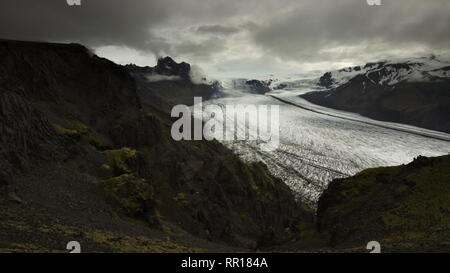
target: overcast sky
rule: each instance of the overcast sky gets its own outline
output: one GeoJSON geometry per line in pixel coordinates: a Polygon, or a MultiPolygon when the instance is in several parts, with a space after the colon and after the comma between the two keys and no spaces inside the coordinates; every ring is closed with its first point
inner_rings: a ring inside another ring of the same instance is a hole
{"type": "Polygon", "coordinates": [[[325,71],[382,59],[437,54],[449,55],[450,49],[450,0],[382,0],[382,6],[368,6],[365,0],[127,0],[82,0],[81,7],[69,7],[65,0],[0,0],[0,38],[70,42],[80,42],[93,49],[98,54],[121,64],[131,63],[154,66],[157,56],[169,55],[177,60],[199,65],[210,75],[221,76],[243,76],[267,74],[292,74],[315,70],[325,71]]]}

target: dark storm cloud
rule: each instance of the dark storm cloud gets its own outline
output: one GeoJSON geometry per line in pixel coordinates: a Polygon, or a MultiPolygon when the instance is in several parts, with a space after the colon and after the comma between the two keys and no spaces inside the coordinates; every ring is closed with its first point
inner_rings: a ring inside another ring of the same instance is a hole
{"type": "Polygon", "coordinates": [[[219,25],[217,24],[215,25],[205,25],[197,27],[197,32],[203,33],[214,34],[225,35],[229,35],[237,33],[241,30],[240,29],[235,27],[219,25]]]}
{"type": "Polygon", "coordinates": [[[215,53],[223,50],[226,48],[225,44],[226,44],[224,40],[218,39],[207,39],[209,40],[204,40],[200,42],[193,42],[189,41],[179,44],[172,46],[171,50],[174,54],[181,55],[190,55],[198,60],[207,61],[210,56],[215,53]]]}
{"type": "Polygon", "coordinates": [[[254,42],[270,52],[285,59],[299,58],[307,60],[350,58],[357,54],[371,55],[377,51],[403,48],[407,51],[409,46],[418,45],[440,50],[449,48],[450,40],[450,1],[445,0],[425,1],[406,0],[402,1],[383,1],[383,5],[378,7],[366,5],[366,1],[344,0],[337,1],[331,0],[316,0],[314,1],[304,1],[302,5],[285,12],[280,16],[275,17],[260,26],[253,34],[254,42]],[[359,51],[355,51],[355,47],[359,47],[359,51]],[[345,51],[347,47],[351,52],[345,51]]]}
{"type": "Polygon", "coordinates": [[[0,33],[3,38],[34,40],[77,41],[88,43],[93,46],[109,44],[124,45],[130,45],[137,48],[143,48],[152,47],[157,48],[166,46],[163,40],[154,38],[148,26],[153,24],[158,25],[162,24],[170,11],[162,1],[148,1],[134,0],[132,5],[130,1],[114,0],[83,0],[81,7],[69,7],[65,0],[46,0],[40,1],[18,0],[1,1],[0,8],[0,33]]]}
{"type": "MultiPolygon", "coordinates": [[[[28,40],[44,40],[83,43],[91,47],[115,46],[117,50],[125,48],[135,49],[142,54],[169,54],[182,59],[197,61],[216,66],[226,65],[235,70],[250,70],[252,62],[257,69],[265,61],[269,70],[271,65],[274,69],[287,62],[293,67],[308,63],[348,63],[393,56],[418,52],[448,52],[450,41],[450,0],[423,1],[419,0],[382,0],[383,6],[368,6],[365,0],[175,0],[82,0],[82,7],[69,7],[64,0],[1,0],[0,5],[0,38],[28,40]],[[236,60],[248,60],[248,66],[236,60]]],[[[126,56],[118,52],[108,57],[126,56]]]]}
{"type": "MultiPolygon", "coordinates": [[[[184,25],[188,22],[194,23],[198,20],[209,21],[222,16],[229,16],[234,13],[234,9],[226,0],[213,1],[181,0],[135,0],[131,1],[119,0],[82,0],[82,5],[77,7],[67,5],[66,0],[41,0],[37,1],[21,0],[1,0],[0,5],[0,37],[9,39],[30,40],[68,41],[81,42],[93,47],[110,45],[125,46],[145,51],[151,51],[157,54],[171,53],[179,47],[184,53],[189,45],[177,46],[167,41],[167,37],[160,35],[155,35],[154,30],[167,27],[171,27],[178,24],[184,25]]],[[[228,33],[233,30],[229,26],[201,26],[198,31],[203,31],[228,33]]],[[[196,41],[178,41],[184,44],[192,44],[196,41]]],[[[206,44],[201,48],[209,48],[206,44]]]]}

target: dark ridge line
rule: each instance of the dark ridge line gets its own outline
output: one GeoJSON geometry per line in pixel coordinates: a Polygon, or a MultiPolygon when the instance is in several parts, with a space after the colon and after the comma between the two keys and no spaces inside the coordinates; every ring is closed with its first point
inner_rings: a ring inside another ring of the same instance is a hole
{"type": "Polygon", "coordinates": [[[395,131],[403,132],[424,137],[443,141],[450,142],[450,139],[445,138],[437,136],[434,136],[422,133],[410,131],[409,130],[396,128],[391,127],[373,123],[355,119],[340,116],[322,112],[308,108],[280,98],[273,95],[267,95],[273,98],[286,104],[300,108],[309,111],[319,114],[333,117],[356,122],[362,123],[364,124],[378,127],[388,129],[395,131]]]}

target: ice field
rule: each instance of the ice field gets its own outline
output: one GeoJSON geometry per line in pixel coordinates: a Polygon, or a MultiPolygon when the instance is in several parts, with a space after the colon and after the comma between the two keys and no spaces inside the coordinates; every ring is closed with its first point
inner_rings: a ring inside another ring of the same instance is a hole
{"type": "MultiPolygon", "coordinates": [[[[393,123],[377,121],[351,113],[331,109],[312,104],[297,96],[309,90],[303,89],[284,91],[273,91],[265,95],[257,95],[228,88],[220,98],[204,102],[204,104],[229,105],[279,105],[280,115],[280,144],[278,149],[269,152],[261,150],[257,142],[253,141],[221,141],[246,161],[262,161],[267,165],[272,174],[282,179],[297,195],[302,200],[314,205],[317,201],[321,193],[332,179],[350,176],[364,169],[375,167],[405,164],[410,162],[419,155],[428,156],[438,156],[450,153],[450,135],[411,126],[393,123]]],[[[258,122],[250,118],[249,122],[258,122]]]]}

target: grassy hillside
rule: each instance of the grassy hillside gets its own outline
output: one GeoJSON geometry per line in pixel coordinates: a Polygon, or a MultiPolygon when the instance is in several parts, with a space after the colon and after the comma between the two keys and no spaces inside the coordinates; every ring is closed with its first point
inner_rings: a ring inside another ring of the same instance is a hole
{"type": "Polygon", "coordinates": [[[450,155],[436,158],[419,157],[410,164],[396,167],[369,169],[364,171],[353,177],[334,181],[320,198],[318,210],[318,225],[320,230],[327,235],[332,246],[348,249],[362,247],[371,240],[379,241],[385,251],[440,251],[449,252],[450,245],[450,155]]]}

